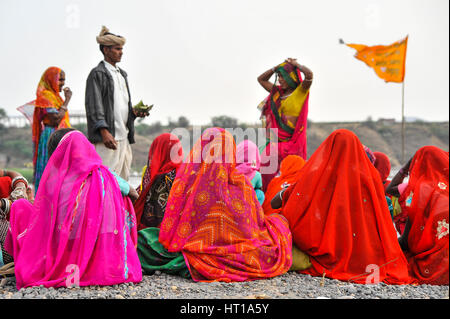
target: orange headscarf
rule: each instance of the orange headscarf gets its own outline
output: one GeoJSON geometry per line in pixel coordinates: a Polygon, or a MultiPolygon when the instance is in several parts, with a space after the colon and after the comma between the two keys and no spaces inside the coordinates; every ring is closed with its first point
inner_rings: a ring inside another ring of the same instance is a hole
{"type": "MultiPolygon", "coordinates": [[[[61,72],[61,69],[56,67],[49,67],[40,78],[36,94],[36,100],[32,102],[35,105],[33,117],[32,132],[32,136],[34,147],[33,163],[36,164],[40,136],[43,129],[43,121],[45,114],[44,110],[47,108],[54,108],[59,109],[63,105],[64,101],[59,94],[59,80],[61,72]]],[[[70,127],[68,111],[66,112],[58,127],[58,128],[63,128],[70,127]]]]}
{"type": "Polygon", "coordinates": [[[280,163],[280,175],[271,180],[267,188],[265,195],[265,199],[263,205],[264,214],[267,215],[274,213],[281,213],[281,208],[277,209],[273,209],[271,206],[271,201],[275,195],[284,188],[286,188],[298,180],[296,176],[306,162],[303,158],[297,155],[289,155],[280,163]]]}
{"type": "Polygon", "coordinates": [[[421,284],[428,284],[449,285],[449,153],[434,146],[425,146],[418,150],[414,156],[410,165],[410,178],[407,186],[400,199],[405,202],[407,214],[412,225],[408,236],[408,244],[410,256],[409,261],[412,274],[421,284]]]}
{"type": "Polygon", "coordinates": [[[408,272],[407,261],[398,242],[385,197],[383,186],[378,172],[369,160],[358,137],[353,133],[343,128],[334,132],[323,142],[298,174],[298,182],[288,188],[283,197],[283,215],[288,219],[294,242],[299,249],[309,255],[312,266],[301,272],[316,276],[321,276],[358,283],[383,282],[390,284],[406,284],[411,282],[408,272]]]}

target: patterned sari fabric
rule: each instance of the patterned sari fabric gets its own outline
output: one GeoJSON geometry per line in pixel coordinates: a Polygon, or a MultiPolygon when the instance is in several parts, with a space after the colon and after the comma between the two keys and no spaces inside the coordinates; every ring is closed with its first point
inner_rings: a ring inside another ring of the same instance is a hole
{"type": "Polygon", "coordinates": [[[164,216],[166,205],[170,192],[173,182],[176,176],[176,169],[174,169],[167,173],[157,175],[154,180],[147,195],[143,213],[141,219],[140,227],[155,227],[159,228],[164,216]]]}
{"type": "Polygon", "coordinates": [[[161,244],[170,252],[182,252],[194,281],[245,281],[273,277],[287,272],[292,263],[292,240],[286,220],[281,215],[275,214],[265,217],[251,184],[245,176],[236,170],[236,145],[230,133],[220,128],[212,128],[205,131],[200,139],[194,146],[188,159],[179,169],[170,194],[159,237],[161,244]]]}
{"type": "Polygon", "coordinates": [[[281,162],[280,167],[280,176],[275,177],[270,183],[267,188],[265,200],[262,206],[265,215],[269,215],[273,213],[281,213],[281,208],[275,209],[271,208],[271,200],[283,189],[288,187],[297,181],[297,177],[298,172],[302,169],[306,162],[302,157],[295,155],[289,155],[281,162]]]}
{"type": "Polygon", "coordinates": [[[410,284],[411,280],[408,271],[408,264],[399,244],[391,219],[379,173],[371,163],[356,135],[348,130],[340,129],[332,133],[320,146],[297,175],[298,182],[290,186],[283,196],[283,215],[288,219],[295,245],[302,251],[309,255],[312,266],[301,272],[315,276],[325,276],[331,278],[359,283],[382,282],[389,284],[410,284]]]}
{"type": "Polygon", "coordinates": [[[4,245],[14,258],[17,289],[42,285],[46,287],[86,286],[91,285],[112,285],[127,282],[141,282],[142,273],[136,249],[137,233],[133,207],[130,200],[122,197],[117,182],[96,152],[94,147],[81,132],[73,131],[64,136],[50,159],[42,177],[42,181],[33,204],[24,199],[17,200],[11,207],[10,220],[10,228],[4,245]]]}
{"type": "Polygon", "coordinates": [[[362,145],[364,150],[370,161],[373,165],[375,165],[376,159],[374,152],[372,152],[372,150],[368,147],[364,145],[362,145]]]}
{"type": "Polygon", "coordinates": [[[159,136],[153,141],[149,151],[147,167],[141,183],[142,190],[138,199],[134,204],[138,226],[138,231],[147,227],[159,227],[161,223],[169,193],[175,176],[176,170],[180,165],[183,159],[183,152],[181,144],[177,136],[169,133],[164,133],[159,136]]]}
{"type": "MultiPolygon", "coordinates": [[[[61,72],[61,69],[56,67],[49,67],[42,76],[39,82],[36,94],[36,100],[31,103],[35,105],[32,124],[33,158],[33,163],[35,170],[34,179],[35,177],[35,184],[39,185],[39,181],[48,160],[48,156],[46,147],[49,135],[56,129],[54,128],[47,132],[44,139],[41,142],[42,133],[46,127],[46,115],[60,109],[64,102],[59,93],[59,80],[61,72]]],[[[70,127],[68,111],[66,112],[57,129],[70,127]]],[[[35,186],[35,191],[39,188],[35,186]]]]}
{"type": "MultiPolygon", "coordinates": [[[[278,113],[283,101],[281,97],[284,93],[280,86],[273,85],[272,91],[268,97],[262,111],[262,115],[266,117],[266,127],[268,130],[268,135],[274,129],[278,130],[275,134],[278,140],[276,144],[272,142],[268,143],[262,152],[262,161],[261,166],[265,167],[274,162],[278,165],[274,173],[267,173],[262,169],[263,185],[263,191],[265,191],[268,184],[277,173],[281,162],[287,155],[298,155],[305,159],[307,158],[307,120],[309,100],[309,93],[304,101],[296,123],[295,128],[290,127],[284,120],[282,114],[278,113]]],[[[295,89],[301,84],[302,80],[300,70],[288,63],[281,63],[275,71],[281,75],[291,88],[295,89]]]]}
{"type": "Polygon", "coordinates": [[[449,153],[434,146],[425,146],[418,150],[414,156],[410,165],[410,177],[407,187],[399,200],[406,203],[406,209],[411,225],[408,237],[409,252],[408,257],[412,275],[422,284],[449,285],[449,153]]]}

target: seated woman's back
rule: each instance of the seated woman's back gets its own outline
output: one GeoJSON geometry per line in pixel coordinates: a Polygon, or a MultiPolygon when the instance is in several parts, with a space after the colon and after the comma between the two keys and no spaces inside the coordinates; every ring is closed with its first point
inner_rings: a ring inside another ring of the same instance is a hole
{"type": "Polygon", "coordinates": [[[434,146],[425,146],[418,150],[412,159],[409,170],[410,176],[408,183],[400,199],[401,201],[406,202],[404,207],[411,225],[407,238],[408,248],[407,254],[412,274],[421,284],[449,285],[449,153],[434,146]]]}
{"type": "Polygon", "coordinates": [[[398,243],[387,205],[382,184],[378,172],[367,157],[357,136],[348,130],[339,129],[332,133],[320,146],[297,175],[297,183],[290,186],[283,196],[283,205],[282,214],[289,220],[294,242],[299,249],[309,255],[313,266],[303,272],[316,276],[325,276],[336,279],[365,283],[371,279],[371,272],[379,274],[372,279],[394,284],[410,283],[406,260],[398,243]]]}
{"type": "Polygon", "coordinates": [[[171,252],[182,251],[193,279],[197,281],[242,281],[273,277],[285,273],[292,265],[292,241],[286,220],[280,215],[275,214],[265,217],[261,207],[258,203],[255,192],[247,178],[236,170],[236,147],[232,135],[223,129],[213,128],[204,132],[201,138],[194,146],[187,161],[179,169],[170,194],[159,237],[160,242],[171,252]]]}
{"type": "Polygon", "coordinates": [[[63,287],[73,284],[80,286],[95,285],[111,285],[127,282],[139,282],[143,278],[135,247],[137,239],[136,224],[133,206],[128,198],[123,198],[116,180],[108,168],[104,166],[94,147],[80,131],[72,131],[63,136],[50,159],[43,174],[40,186],[33,205],[23,199],[15,202],[11,210],[11,230],[8,236],[6,245],[14,257],[17,288],[42,285],[49,287],[63,287]],[[67,280],[75,270],[79,277],[76,283],[67,280]]]}

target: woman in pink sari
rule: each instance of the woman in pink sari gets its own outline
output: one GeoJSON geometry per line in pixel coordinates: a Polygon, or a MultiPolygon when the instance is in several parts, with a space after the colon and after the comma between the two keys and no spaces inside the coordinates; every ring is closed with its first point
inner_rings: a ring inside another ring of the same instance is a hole
{"type": "Polygon", "coordinates": [[[221,128],[213,128],[205,131],[200,139],[194,146],[186,163],[181,164],[171,190],[159,236],[160,243],[170,252],[182,252],[193,281],[246,281],[273,277],[287,272],[292,264],[292,239],[287,222],[281,215],[275,214],[265,216],[250,181],[236,169],[236,145],[230,133],[221,128]]]}
{"type": "Polygon", "coordinates": [[[258,81],[270,94],[260,105],[261,113],[261,117],[265,121],[266,133],[268,141],[261,155],[261,172],[263,180],[263,191],[265,192],[269,183],[278,173],[281,161],[289,155],[297,155],[307,160],[307,134],[306,136],[309,95],[309,91],[313,78],[313,73],[306,67],[297,63],[295,59],[288,59],[282,63],[260,75],[258,81]],[[280,86],[273,84],[269,80],[274,73],[276,73],[280,86]],[[305,79],[302,80],[301,72],[305,74],[305,79]]]}
{"type": "MultiPolygon", "coordinates": [[[[103,166],[101,160],[94,147],[80,131],[71,131],[62,138],[49,160],[43,173],[40,186],[33,205],[25,200],[18,200],[11,206],[10,227],[5,245],[14,259],[17,288],[43,285],[47,287],[59,287],[101,285],[112,285],[128,282],[141,282],[142,273],[136,250],[137,237],[136,222],[133,207],[128,197],[122,197],[117,181],[107,167],[103,166]]],[[[55,131],[49,141],[50,145],[59,131],[55,131]]]]}
{"type": "Polygon", "coordinates": [[[259,202],[262,205],[266,196],[262,190],[263,185],[262,182],[262,177],[259,171],[260,167],[261,157],[258,148],[256,144],[249,140],[245,140],[237,145],[236,152],[236,169],[241,173],[248,178],[254,189],[259,202]]]}

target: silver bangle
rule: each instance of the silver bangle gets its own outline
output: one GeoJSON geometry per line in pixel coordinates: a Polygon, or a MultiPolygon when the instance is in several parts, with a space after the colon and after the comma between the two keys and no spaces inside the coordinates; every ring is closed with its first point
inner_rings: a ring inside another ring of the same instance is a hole
{"type": "Polygon", "coordinates": [[[21,176],[16,176],[18,177],[13,178],[11,184],[14,188],[14,185],[17,180],[23,180],[26,185],[27,186],[28,186],[28,182],[25,177],[21,176]]]}
{"type": "Polygon", "coordinates": [[[27,198],[26,193],[27,188],[22,186],[16,186],[12,192],[11,191],[10,197],[12,201],[15,201],[21,198],[27,198]]]}
{"type": "Polygon", "coordinates": [[[282,194],[284,194],[285,189],[282,190],[278,193],[281,201],[282,201],[282,194]]]}
{"type": "Polygon", "coordinates": [[[8,198],[3,198],[1,199],[0,199],[4,206],[5,206],[4,209],[0,209],[0,210],[3,214],[4,216],[1,217],[5,218],[6,218],[6,217],[10,211],[11,205],[11,204],[8,198]]]}
{"type": "Polygon", "coordinates": [[[5,203],[3,198],[1,198],[0,201],[0,219],[2,219],[6,218],[6,203],[5,203]],[[3,206],[5,206],[5,207],[3,210],[3,206]],[[5,212],[4,210],[5,208],[5,212]]]}

